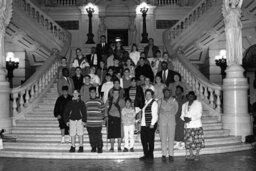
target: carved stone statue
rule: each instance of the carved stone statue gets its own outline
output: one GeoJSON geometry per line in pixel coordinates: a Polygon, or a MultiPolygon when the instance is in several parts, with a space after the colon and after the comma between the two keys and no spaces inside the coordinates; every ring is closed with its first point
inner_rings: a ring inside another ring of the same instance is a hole
{"type": "Polygon", "coordinates": [[[4,70],[5,64],[5,56],[4,43],[4,39],[6,28],[8,25],[11,19],[12,15],[12,0],[1,0],[0,3],[0,81],[1,81],[5,80],[5,76],[6,74],[4,70]]]}
{"type": "Polygon", "coordinates": [[[242,64],[242,31],[241,14],[241,8],[243,0],[223,0],[223,6],[222,10],[224,18],[225,26],[226,40],[227,60],[227,64],[228,66],[233,65],[242,64]]]}
{"type": "Polygon", "coordinates": [[[105,23],[104,17],[100,17],[100,22],[98,30],[98,42],[100,42],[100,36],[102,35],[106,35],[106,31],[107,29],[105,23]]]}
{"type": "Polygon", "coordinates": [[[130,40],[129,44],[132,45],[134,43],[136,43],[136,39],[137,31],[135,23],[134,24],[135,17],[131,17],[130,20],[129,31],[130,35],[130,39],[128,40],[130,40]]]}

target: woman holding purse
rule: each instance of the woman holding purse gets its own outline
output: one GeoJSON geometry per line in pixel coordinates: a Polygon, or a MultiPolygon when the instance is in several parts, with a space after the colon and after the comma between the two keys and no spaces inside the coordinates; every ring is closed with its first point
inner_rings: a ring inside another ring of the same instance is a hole
{"type": "Polygon", "coordinates": [[[185,145],[186,150],[189,150],[190,156],[186,156],[186,160],[193,160],[198,161],[199,159],[199,153],[202,147],[203,149],[204,147],[204,140],[202,124],[201,118],[202,114],[202,103],[197,100],[196,101],[196,96],[194,92],[190,91],[187,96],[188,101],[184,104],[182,106],[182,113],[180,118],[184,121],[185,121],[184,127],[185,129],[185,133],[184,137],[185,145]],[[193,153],[194,149],[196,152],[196,154],[193,153]]]}

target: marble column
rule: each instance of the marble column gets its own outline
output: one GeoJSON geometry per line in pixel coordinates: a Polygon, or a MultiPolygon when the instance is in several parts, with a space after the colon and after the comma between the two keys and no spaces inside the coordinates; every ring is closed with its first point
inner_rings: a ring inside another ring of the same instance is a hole
{"type": "Polygon", "coordinates": [[[227,63],[228,67],[226,70],[226,77],[223,81],[223,109],[224,109],[222,118],[223,124],[223,129],[230,129],[230,135],[241,136],[244,142],[246,135],[252,135],[252,125],[251,118],[248,112],[248,83],[247,78],[244,77],[244,70],[241,66],[242,62],[242,31],[241,33],[242,24],[240,19],[241,17],[241,12],[242,0],[236,1],[224,0],[223,8],[223,12],[225,25],[226,43],[227,55],[227,63]]]}
{"type": "Polygon", "coordinates": [[[4,40],[5,32],[6,28],[9,23],[12,16],[12,0],[1,0],[0,5],[0,129],[4,129],[9,130],[11,126],[10,107],[9,109],[10,98],[9,100],[10,94],[9,82],[6,79],[6,74],[5,63],[6,65],[5,57],[4,40]]]}

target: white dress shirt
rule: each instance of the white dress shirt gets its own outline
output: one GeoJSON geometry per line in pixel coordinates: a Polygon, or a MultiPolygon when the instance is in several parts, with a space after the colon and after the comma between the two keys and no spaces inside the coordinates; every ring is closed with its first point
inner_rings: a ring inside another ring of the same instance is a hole
{"type": "MultiPolygon", "coordinates": [[[[158,120],[158,103],[155,101],[154,101],[151,107],[151,113],[152,117],[151,121],[151,125],[155,125],[155,124],[158,120]]],[[[145,115],[145,111],[146,107],[150,104],[153,99],[151,99],[147,101],[146,99],[145,105],[142,109],[142,115],[141,126],[146,126],[145,115]]]]}

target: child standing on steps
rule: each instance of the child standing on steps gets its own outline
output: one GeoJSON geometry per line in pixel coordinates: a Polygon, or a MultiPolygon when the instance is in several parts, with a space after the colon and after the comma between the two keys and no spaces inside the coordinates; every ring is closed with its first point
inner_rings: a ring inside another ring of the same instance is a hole
{"type": "Polygon", "coordinates": [[[75,152],[75,143],[76,135],[80,136],[79,137],[79,148],[78,152],[83,152],[83,131],[84,127],[86,124],[86,119],[87,119],[85,103],[80,99],[78,90],[74,90],[73,94],[73,98],[67,105],[64,111],[64,121],[66,124],[66,125],[70,127],[71,145],[70,152],[75,152]]]}
{"type": "Polygon", "coordinates": [[[131,103],[131,99],[127,98],[125,101],[125,106],[122,110],[122,121],[124,128],[124,137],[125,143],[123,152],[128,152],[129,147],[130,149],[131,150],[129,151],[134,152],[134,138],[135,120],[136,112],[134,108],[132,108],[131,103]]]}
{"type": "Polygon", "coordinates": [[[64,118],[63,120],[64,114],[64,110],[68,102],[72,100],[72,96],[68,94],[68,86],[63,86],[62,89],[62,95],[58,97],[57,101],[56,102],[54,108],[54,116],[58,119],[60,130],[61,128],[61,143],[65,143],[65,135],[68,135],[69,133],[69,128],[64,122],[64,118]]]}

